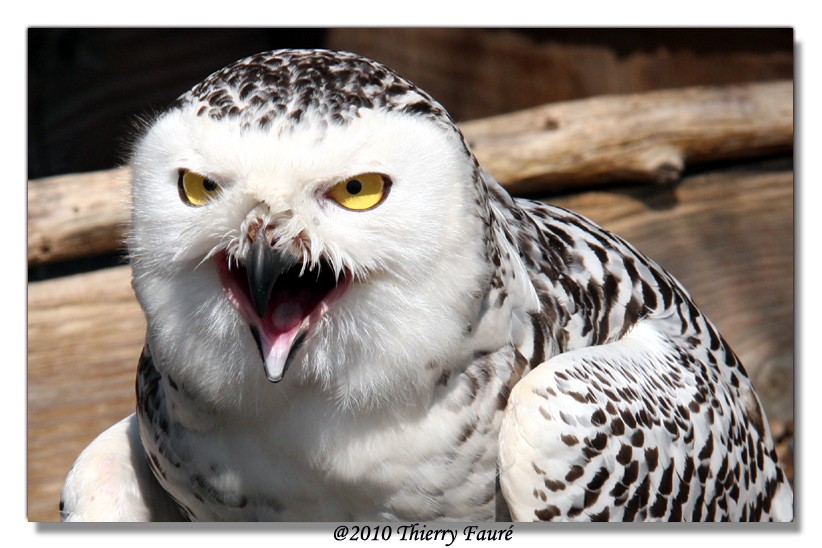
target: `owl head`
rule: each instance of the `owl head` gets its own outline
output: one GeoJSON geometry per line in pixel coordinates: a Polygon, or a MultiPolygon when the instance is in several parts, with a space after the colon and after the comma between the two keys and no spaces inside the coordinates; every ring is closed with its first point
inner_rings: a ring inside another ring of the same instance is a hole
{"type": "Polygon", "coordinates": [[[132,160],[132,225],[128,244],[136,293],[148,320],[147,341],[159,371],[183,383],[213,405],[232,406],[244,398],[272,399],[272,395],[294,393],[307,385],[318,386],[347,406],[370,406],[420,390],[479,352],[495,350],[509,341],[511,305],[489,312],[489,292],[500,267],[495,207],[489,200],[487,186],[494,183],[483,173],[455,124],[440,105],[405,79],[380,64],[349,53],[287,50],[259,54],[239,61],[215,73],[181,97],[150,126],[136,145],[132,160]]]}

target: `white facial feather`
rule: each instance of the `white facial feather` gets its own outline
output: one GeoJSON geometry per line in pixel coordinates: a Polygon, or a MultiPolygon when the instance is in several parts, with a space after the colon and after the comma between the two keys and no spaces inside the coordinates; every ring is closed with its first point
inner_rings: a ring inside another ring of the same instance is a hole
{"type": "Polygon", "coordinates": [[[308,242],[306,255],[315,267],[322,256],[338,270],[351,270],[356,284],[307,340],[303,357],[294,367],[291,380],[313,380],[333,389],[340,405],[369,407],[403,395],[389,389],[393,386],[425,387],[432,372],[419,369],[420,360],[447,362],[470,356],[470,349],[456,346],[470,318],[472,303],[489,273],[481,257],[482,226],[476,212],[471,166],[458,136],[425,121],[391,112],[365,111],[348,125],[319,128],[310,124],[293,128],[243,131],[232,125],[176,109],[160,120],[140,144],[134,158],[134,230],[130,242],[135,273],[135,288],[150,320],[163,316],[169,324],[157,332],[159,349],[180,348],[167,367],[181,367],[180,374],[197,376],[196,383],[219,401],[225,393],[218,388],[225,382],[258,382],[261,372],[251,336],[237,324],[238,313],[224,301],[215,266],[206,258],[221,248],[241,258],[250,244],[243,238],[249,214],[262,207],[275,226],[274,241],[289,242],[302,233],[308,242]],[[385,202],[368,211],[346,211],[325,194],[331,186],[353,175],[376,172],[386,175],[392,184],[385,202]],[[177,178],[179,168],[205,174],[221,185],[220,197],[205,206],[192,209],[178,197],[177,178]],[[239,352],[238,338],[248,348],[239,352]]]}

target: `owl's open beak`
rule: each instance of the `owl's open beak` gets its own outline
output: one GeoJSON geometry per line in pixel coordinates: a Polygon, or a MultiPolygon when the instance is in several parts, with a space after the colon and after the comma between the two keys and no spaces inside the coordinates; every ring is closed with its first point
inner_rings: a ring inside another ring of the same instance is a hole
{"type": "Polygon", "coordinates": [[[255,311],[261,319],[265,316],[273,288],[278,278],[285,272],[297,264],[297,258],[287,252],[275,249],[269,244],[263,230],[259,230],[247,256],[245,262],[250,297],[255,311]]]}
{"type": "Polygon", "coordinates": [[[246,256],[232,266],[225,252],[221,251],[214,256],[222,286],[229,300],[238,310],[249,326],[263,362],[264,370],[268,380],[275,383],[280,381],[306,339],[310,331],[342,296],[351,285],[352,277],[347,270],[336,276],[334,270],[325,262],[307,269],[290,253],[273,249],[259,230],[246,256]]]}

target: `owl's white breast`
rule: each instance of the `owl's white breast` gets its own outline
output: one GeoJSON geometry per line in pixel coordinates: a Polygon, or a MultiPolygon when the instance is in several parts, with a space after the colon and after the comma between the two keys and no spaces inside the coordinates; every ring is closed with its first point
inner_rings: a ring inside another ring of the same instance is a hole
{"type": "MultiPolygon", "coordinates": [[[[273,415],[233,417],[225,416],[204,431],[195,432],[172,422],[171,435],[156,444],[151,435],[144,436],[148,452],[157,456],[166,477],[164,487],[199,519],[264,520],[421,520],[444,519],[473,521],[493,519],[498,432],[501,416],[497,395],[507,379],[490,356],[482,364],[475,363],[438,381],[425,408],[410,404],[386,414],[384,408],[371,413],[344,412],[319,391],[293,385],[280,386],[283,404],[268,411],[273,415]],[[221,496],[201,501],[188,487],[197,481],[206,484],[205,491],[218,490],[221,496]],[[185,464],[181,469],[163,455],[184,456],[185,464]]],[[[175,392],[164,384],[165,393],[175,392]]]]}

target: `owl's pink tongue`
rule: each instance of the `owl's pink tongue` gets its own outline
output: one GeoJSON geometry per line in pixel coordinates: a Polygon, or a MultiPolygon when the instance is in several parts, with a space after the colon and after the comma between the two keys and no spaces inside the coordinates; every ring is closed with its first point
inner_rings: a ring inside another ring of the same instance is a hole
{"type": "Polygon", "coordinates": [[[350,286],[350,276],[344,275],[338,280],[327,273],[319,275],[311,272],[299,277],[300,267],[296,267],[280,276],[274,286],[264,314],[261,318],[255,310],[250,297],[245,271],[242,267],[230,268],[224,252],[215,257],[224,292],[251,328],[263,359],[266,375],[270,381],[275,382],[281,380],[288,366],[310,330],[350,286]]]}
{"type": "Polygon", "coordinates": [[[306,316],[303,311],[309,306],[308,298],[312,295],[306,291],[301,291],[303,298],[291,299],[287,296],[276,302],[272,297],[265,315],[261,320],[253,311],[250,306],[241,312],[246,321],[256,328],[260,349],[264,359],[265,368],[267,377],[273,382],[281,380],[284,375],[290,353],[298,336],[304,337],[309,326],[302,326],[306,316]]]}

